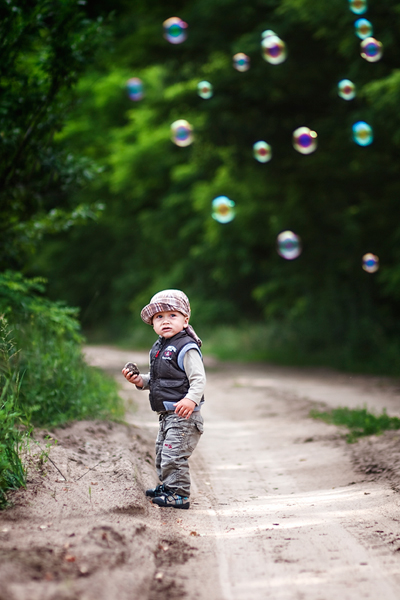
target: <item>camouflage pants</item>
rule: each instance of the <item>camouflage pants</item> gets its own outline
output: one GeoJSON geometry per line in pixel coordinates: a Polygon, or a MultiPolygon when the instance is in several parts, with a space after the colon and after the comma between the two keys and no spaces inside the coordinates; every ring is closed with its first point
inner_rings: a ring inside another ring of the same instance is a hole
{"type": "Polygon", "coordinates": [[[171,411],[170,413],[160,415],[159,430],[156,442],[156,468],[159,479],[164,485],[168,489],[177,494],[188,497],[190,494],[190,477],[188,460],[196,446],[203,432],[203,419],[200,412],[195,412],[187,419],[180,417],[171,411]]]}

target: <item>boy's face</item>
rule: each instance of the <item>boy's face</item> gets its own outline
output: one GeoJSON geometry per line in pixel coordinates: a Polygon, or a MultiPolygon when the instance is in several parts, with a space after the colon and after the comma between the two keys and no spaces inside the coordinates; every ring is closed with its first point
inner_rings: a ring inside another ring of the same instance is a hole
{"type": "Polygon", "coordinates": [[[170,338],[177,334],[188,325],[189,318],[178,311],[164,311],[154,315],[152,321],[154,332],[165,338],[170,338]]]}

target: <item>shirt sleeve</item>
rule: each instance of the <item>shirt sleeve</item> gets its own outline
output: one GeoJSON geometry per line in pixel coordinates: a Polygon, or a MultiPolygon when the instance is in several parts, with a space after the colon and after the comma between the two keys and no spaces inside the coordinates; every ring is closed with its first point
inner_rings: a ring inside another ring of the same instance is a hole
{"type": "Polygon", "coordinates": [[[141,387],[135,386],[140,390],[145,390],[149,389],[150,379],[150,372],[146,374],[140,374],[142,378],[143,382],[143,387],[141,387]]]}
{"type": "Polygon", "coordinates": [[[189,381],[189,389],[185,397],[193,401],[198,405],[199,405],[203,395],[206,383],[206,377],[203,362],[199,353],[196,349],[191,349],[186,352],[183,362],[184,369],[189,381]]]}
{"type": "MultiPolygon", "coordinates": [[[[139,387],[137,386],[135,387],[139,390],[149,390],[150,388],[150,371],[146,374],[144,374],[140,373],[141,376],[143,381],[143,387],[139,387]]],[[[149,362],[150,364],[150,359],[151,351],[149,353],[149,362]]]]}

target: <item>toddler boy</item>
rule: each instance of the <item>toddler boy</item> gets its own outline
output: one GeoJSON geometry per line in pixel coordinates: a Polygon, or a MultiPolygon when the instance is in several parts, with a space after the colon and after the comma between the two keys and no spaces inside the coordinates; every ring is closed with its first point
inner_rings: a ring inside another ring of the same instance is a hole
{"type": "Polygon", "coordinates": [[[141,317],[144,322],[153,326],[155,332],[159,337],[150,351],[150,370],[148,374],[132,373],[127,367],[122,370],[123,375],[139,389],[149,389],[151,409],[159,414],[159,430],[156,442],[156,469],[161,484],[145,492],[157,506],[189,509],[190,479],[188,460],[196,446],[203,431],[203,420],[200,410],[203,403],[206,378],[200,349],[201,341],[189,323],[191,311],[189,300],[182,291],[173,289],[159,292],[152,297],[150,303],[141,310],[141,317]]]}

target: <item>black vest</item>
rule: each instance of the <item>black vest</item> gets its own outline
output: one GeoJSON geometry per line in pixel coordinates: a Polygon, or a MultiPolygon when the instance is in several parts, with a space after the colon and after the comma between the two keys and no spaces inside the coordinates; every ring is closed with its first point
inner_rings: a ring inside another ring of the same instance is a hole
{"type": "Polygon", "coordinates": [[[189,381],[183,368],[183,357],[178,361],[179,355],[183,348],[189,345],[200,352],[198,346],[191,337],[183,331],[170,338],[166,338],[160,337],[153,346],[150,352],[150,402],[152,410],[158,412],[166,411],[163,401],[176,402],[184,398],[189,389],[189,381]]]}

